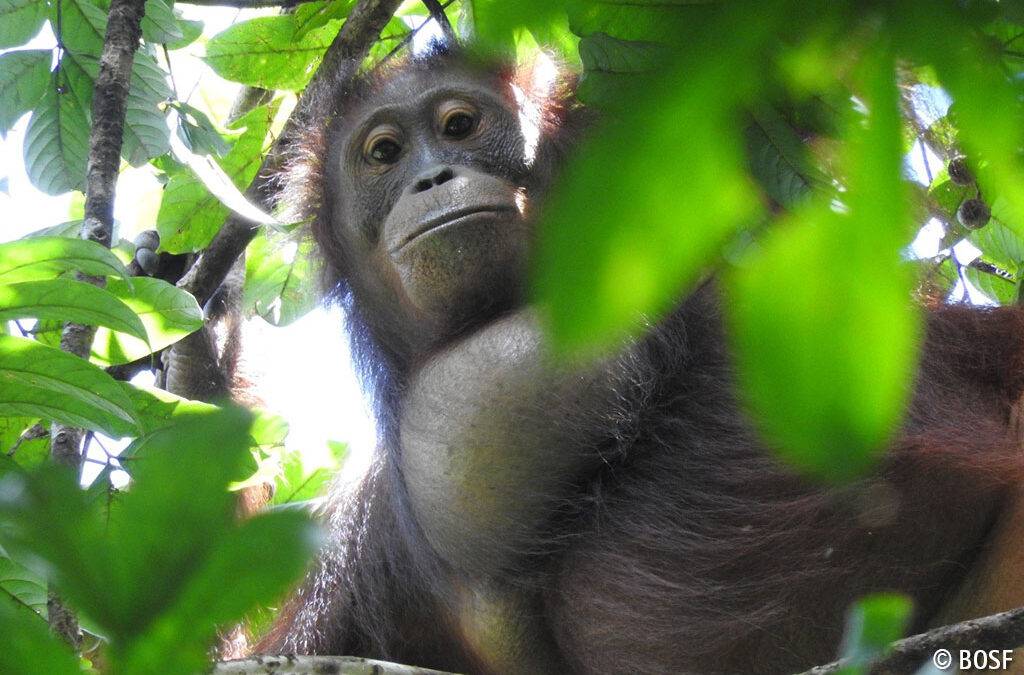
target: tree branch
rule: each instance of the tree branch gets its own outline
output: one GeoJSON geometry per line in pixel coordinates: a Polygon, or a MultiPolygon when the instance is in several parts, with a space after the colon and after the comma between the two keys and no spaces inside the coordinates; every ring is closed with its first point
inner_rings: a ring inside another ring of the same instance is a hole
{"type": "Polygon", "coordinates": [[[287,8],[306,3],[315,1],[317,0],[178,0],[178,4],[185,4],[208,7],[212,6],[233,7],[242,9],[253,8],[265,8],[278,7],[287,8]]]}
{"type": "MultiPolygon", "coordinates": [[[[144,0],[112,0],[108,15],[108,20],[92,102],[92,120],[86,182],[85,216],[80,237],[110,247],[113,228],[113,206],[122,142],[127,97],[134,55],[141,37],[141,23],[144,13],[144,0]]],[[[80,469],[83,429],[53,423],[51,435],[51,458],[56,463],[80,469]]],[[[50,628],[78,650],[81,643],[81,632],[76,617],[51,590],[47,602],[50,628]]],[[[96,327],[73,323],[66,323],[61,334],[61,348],[65,351],[88,359],[96,327]]],[[[103,278],[78,275],[81,280],[101,287],[105,282],[103,278]]]]}
{"type": "Polygon", "coordinates": [[[423,4],[428,10],[432,19],[438,24],[449,46],[453,47],[458,44],[458,39],[445,12],[445,7],[437,0],[422,0],[423,4]]]}
{"type": "Polygon", "coordinates": [[[278,656],[258,656],[221,662],[215,665],[210,675],[303,675],[309,673],[333,673],[339,675],[445,675],[439,671],[364,658],[337,656],[311,656],[282,655],[278,656]]]}
{"type": "MultiPolygon", "coordinates": [[[[350,80],[354,78],[369,49],[400,4],[402,0],[360,0],[343,25],[339,33],[326,52],[323,60],[309,85],[300,97],[296,109],[290,117],[277,141],[264,159],[256,177],[245,193],[266,211],[270,208],[273,176],[282,163],[286,145],[312,110],[312,102],[317,99],[319,93],[337,73],[344,79],[350,80]]],[[[202,306],[206,303],[223,281],[235,261],[258,231],[259,225],[232,213],[227,219],[211,243],[178,285],[193,294],[202,306]]]]}
{"type": "MultiPolygon", "coordinates": [[[[1013,649],[1024,645],[1024,607],[1008,611],[941,627],[893,643],[889,652],[871,666],[870,673],[874,675],[904,675],[914,672],[927,659],[931,659],[934,653],[940,649],[955,653],[959,650],[992,650],[1013,649]]],[[[845,659],[807,670],[799,675],[831,675],[839,672],[845,667],[852,665],[851,660],[845,659]]]]}

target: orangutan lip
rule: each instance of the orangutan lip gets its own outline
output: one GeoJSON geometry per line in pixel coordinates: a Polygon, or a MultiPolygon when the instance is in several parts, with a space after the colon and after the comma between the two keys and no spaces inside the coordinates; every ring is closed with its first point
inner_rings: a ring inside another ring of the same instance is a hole
{"type": "Polygon", "coordinates": [[[390,252],[396,252],[414,240],[426,234],[442,229],[457,225],[473,216],[485,214],[500,215],[512,215],[518,213],[518,209],[511,205],[487,205],[483,206],[473,206],[451,211],[430,219],[400,241],[390,252]]]}

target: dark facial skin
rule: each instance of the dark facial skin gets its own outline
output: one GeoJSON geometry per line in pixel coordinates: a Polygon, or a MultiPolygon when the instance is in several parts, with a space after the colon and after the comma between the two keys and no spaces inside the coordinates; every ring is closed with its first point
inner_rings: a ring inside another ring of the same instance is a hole
{"type": "Polygon", "coordinates": [[[357,108],[346,113],[344,125],[332,134],[327,183],[333,186],[332,221],[351,257],[372,263],[357,265],[351,281],[363,297],[373,296],[397,314],[391,321],[417,327],[413,332],[430,344],[465,329],[469,322],[488,318],[513,305],[520,294],[529,234],[520,206],[525,203],[528,169],[522,131],[509,85],[467,69],[394,78],[357,108]]]}

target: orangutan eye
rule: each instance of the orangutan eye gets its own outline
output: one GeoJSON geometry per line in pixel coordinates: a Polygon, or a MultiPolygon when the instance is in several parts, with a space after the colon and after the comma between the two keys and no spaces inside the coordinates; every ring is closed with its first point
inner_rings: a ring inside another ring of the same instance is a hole
{"type": "Polygon", "coordinates": [[[462,102],[442,108],[441,128],[445,136],[457,140],[468,136],[477,128],[477,112],[462,102]]]}
{"type": "Polygon", "coordinates": [[[402,153],[402,145],[397,131],[389,127],[382,127],[370,132],[364,145],[364,155],[370,163],[385,164],[394,164],[402,153]]]}

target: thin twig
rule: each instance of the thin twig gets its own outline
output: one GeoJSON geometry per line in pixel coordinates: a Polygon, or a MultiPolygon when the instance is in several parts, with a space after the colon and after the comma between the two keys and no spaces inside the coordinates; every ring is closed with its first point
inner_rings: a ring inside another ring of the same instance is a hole
{"type": "Polygon", "coordinates": [[[447,43],[451,46],[457,45],[458,40],[445,12],[445,6],[442,6],[439,0],[422,0],[423,4],[428,10],[432,19],[438,24],[447,43]]]}
{"type": "MultiPolygon", "coordinates": [[[[926,659],[932,659],[936,652],[944,650],[954,655],[960,650],[1010,650],[1024,645],[1024,607],[1013,610],[945,626],[895,642],[888,653],[872,665],[870,671],[871,675],[904,675],[915,672],[926,659]]],[[[845,667],[852,665],[849,660],[842,660],[810,669],[799,675],[831,675],[839,672],[845,667]]]]}
{"type": "Polygon", "coordinates": [[[243,9],[280,7],[285,8],[293,7],[297,5],[315,1],[317,0],[178,0],[178,4],[186,4],[198,6],[214,6],[231,7],[243,9]]]}
{"type": "MultiPolygon", "coordinates": [[[[429,22],[425,21],[418,26],[403,37],[401,41],[393,48],[381,59],[381,63],[385,63],[395,56],[398,52],[409,44],[415,37],[429,22]]],[[[440,6],[445,9],[456,1],[454,0],[448,0],[440,6]]]]}

